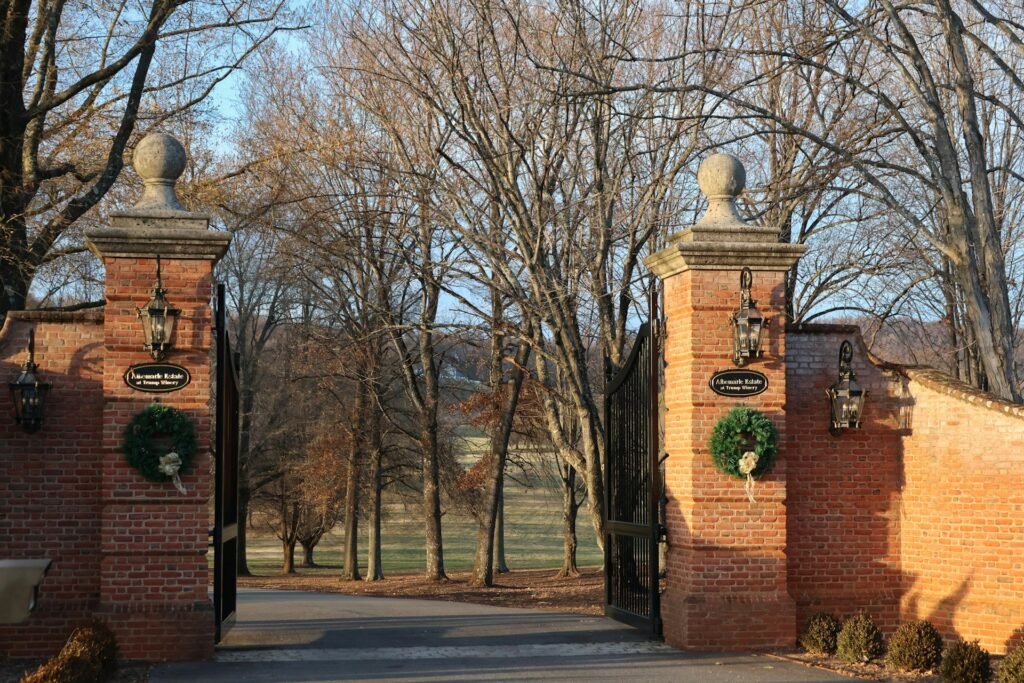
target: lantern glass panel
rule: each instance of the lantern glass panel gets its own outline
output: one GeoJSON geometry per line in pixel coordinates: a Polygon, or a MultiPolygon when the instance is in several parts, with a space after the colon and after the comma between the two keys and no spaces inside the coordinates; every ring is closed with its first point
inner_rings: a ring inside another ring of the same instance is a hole
{"type": "Polygon", "coordinates": [[[164,310],[158,309],[150,309],[150,314],[151,336],[154,348],[162,348],[167,339],[166,333],[165,316],[164,310]]]}
{"type": "Polygon", "coordinates": [[[762,328],[762,321],[760,317],[757,318],[751,317],[749,325],[750,329],[749,334],[748,348],[752,357],[757,357],[760,353],[760,348],[762,328]]]}
{"type": "Polygon", "coordinates": [[[144,309],[140,311],[139,316],[142,322],[144,341],[144,348],[148,349],[152,349],[153,338],[151,316],[149,309],[144,309]]]}
{"type": "Polygon", "coordinates": [[[750,332],[748,321],[740,317],[735,324],[735,337],[738,345],[736,350],[739,357],[744,357],[745,355],[744,351],[748,348],[748,343],[750,332]]]}

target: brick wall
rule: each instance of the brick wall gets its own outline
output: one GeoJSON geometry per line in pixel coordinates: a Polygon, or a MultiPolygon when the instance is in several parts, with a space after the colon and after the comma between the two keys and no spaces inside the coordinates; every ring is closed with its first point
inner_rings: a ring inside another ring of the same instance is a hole
{"type": "Polygon", "coordinates": [[[16,312],[9,315],[0,334],[0,466],[0,559],[29,559],[48,558],[53,561],[30,622],[14,626],[0,626],[0,655],[27,656],[59,650],[71,629],[98,606],[100,591],[100,567],[101,491],[104,453],[101,446],[103,357],[103,312],[97,310],[64,314],[16,312]],[[52,383],[42,429],[30,435],[14,422],[14,408],[6,384],[13,380],[25,358],[30,328],[36,327],[36,361],[41,381],[52,383]]]}
{"type": "Polygon", "coordinates": [[[949,381],[937,372],[909,371],[912,401],[909,407],[912,433],[904,442],[903,463],[904,492],[902,502],[901,547],[903,586],[901,611],[905,619],[926,618],[947,635],[958,633],[981,640],[983,646],[995,652],[1004,652],[1011,639],[1020,639],[1024,633],[1024,406],[1013,406],[949,381]]]}
{"type": "Polygon", "coordinates": [[[0,338],[0,373],[13,378],[22,359],[30,325],[36,325],[36,359],[44,379],[53,385],[42,430],[28,435],[13,423],[9,392],[0,392],[5,419],[0,422],[0,557],[51,557],[54,566],[41,584],[39,605],[26,624],[0,628],[0,655],[41,656],[55,653],[75,625],[91,614],[106,620],[115,632],[124,658],[151,660],[206,658],[212,654],[214,629],[207,560],[208,504],[211,487],[211,326],[212,260],[164,259],[163,279],[171,304],[181,309],[172,351],[165,360],[188,368],[192,383],[170,394],[146,394],[127,387],[122,376],[131,365],[153,361],[144,349],[136,309],[149,299],[156,273],[155,258],[106,258],[106,306],[100,311],[71,314],[12,313],[0,338]],[[148,482],[128,463],[120,450],[125,426],[144,406],[157,401],[184,411],[194,420],[200,449],[182,480],[187,492],[181,495],[170,483],[148,482]]]}
{"type": "Polygon", "coordinates": [[[790,525],[788,553],[790,591],[796,601],[799,625],[814,611],[827,610],[843,615],[865,608],[889,631],[901,620],[927,618],[948,637],[980,638],[984,648],[1003,653],[1012,638],[1020,638],[1024,624],[1024,408],[990,398],[936,372],[889,366],[869,359],[855,327],[813,326],[789,329],[787,349],[788,402],[786,454],[790,525]],[[854,369],[868,393],[863,428],[830,436],[825,390],[836,378],[838,347],[845,338],[855,343],[854,369]]]}
{"type": "Polygon", "coordinates": [[[842,616],[866,609],[886,631],[894,628],[899,621],[898,598],[901,588],[900,557],[900,479],[901,445],[904,432],[899,396],[905,391],[906,379],[868,362],[856,328],[816,325],[811,332],[790,328],[787,335],[787,374],[790,391],[787,403],[785,457],[788,463],[787,491],[790,519],[788,554],[790,592],[797,604],[797,622],[801,627],[812,613],[826,610],[842,616]],[[837,380],[839,346],[847,338],[854,344],[853,370],[868,393],[861,429],[845,430],[835,437],[829,431],[829,405],[825,390],[837,380]]]}

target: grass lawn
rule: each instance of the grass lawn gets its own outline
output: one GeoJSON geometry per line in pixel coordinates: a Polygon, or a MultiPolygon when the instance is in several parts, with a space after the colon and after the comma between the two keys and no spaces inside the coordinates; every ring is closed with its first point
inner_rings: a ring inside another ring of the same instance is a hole
{"type": "MultiPolygon", "coordinates": [[[[543,569],[560,567],[562,558],[561,492],[552,478],[543,476],[539,466],[536,473],[526,476],[506,477],[505,534],[506,558],[511,569],[543,569]]],[[[386,575],[421,571],[425,564],[423,517],[418,499],[404,501],[396,494],[386,491],[382,538],[383,569],[386,575]]],[[[447,509],[442,521],[445,567],[454,571],[471,569],[475,547],[476,525],[469,515],[457,510],[447,509]]],[[[250,568],[256,575],[270,575],[279,573],[282,562],[280,543],[272,533],[258,526],[249,533],[248,559],[250,568]]],[[[334,573],[340,568],[343,530],[340,526],[317,546],[314,559],[322,567],[297,570],[303,573],[334,573]]],[[[595,540],[588,509],[580,509],[577,528],[579,566],[600,566],[602,558],[595,540]]],[[[467,465],[476,459],[473,452],[481,448],[481,438],[464,438],[467,465]]],[[[360,568],[366,568],[366,528],[360,530],[360,568]]],[[[296,548],[296,563],[301,562],[301,548],[296,548]]]]}

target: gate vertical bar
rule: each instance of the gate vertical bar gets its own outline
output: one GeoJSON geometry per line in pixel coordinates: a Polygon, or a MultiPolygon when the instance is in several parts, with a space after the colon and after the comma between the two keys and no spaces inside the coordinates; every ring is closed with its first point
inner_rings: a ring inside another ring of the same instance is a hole
{"type": "Polygon", "coordinates": [[[605,441],[605,456],[603,466],[603,477],[604,517],[605,525],[603,542],[604,556],[605,590],[605,603],[606,607],[613,604],[613,593],[611,573],[612,563],[612,550],[613,536],[609,528],[609,521],[612,517],[611,505],[612,501],[611,487],[612,483],[611,468],[613,436],[611,431],[612,427],[611,417],[612,413],[609,389],[613,376],[610,359],[606,351],[604,358],[604,388],[605,392],[604,409],[605,441]]]}
{"type": "Polygon", "coordinates": [[[660,530],[659,504],[661,495],[660,458],[660,374],[662,327],[659,320],[659,308],[658,301],[660,294],[659,282],[653,275],[650,280],[649,310],[650,340],[648,374],[649,372],[649,407],[648,411],[649,451],[648,455],[650,476],[648,492],[648,520],[651,526],[649,554],[650,552],[650,598],[653,635],[660,637],[662,633],[662,624],[660,614],[659,554],[660,530]]]}
{"type": "Polygon", "coordinates": [[[215,641],[219,643],[235,620],[237,592],[238,462],[239,399],[234,359],[227,329],[225,288],[220,283],[217,287],[216,327],[216,366],[215,373],[216,393],[215,416],[215,494],[213,535],[212,544],[214,548],[214,599],[215,641]]]}

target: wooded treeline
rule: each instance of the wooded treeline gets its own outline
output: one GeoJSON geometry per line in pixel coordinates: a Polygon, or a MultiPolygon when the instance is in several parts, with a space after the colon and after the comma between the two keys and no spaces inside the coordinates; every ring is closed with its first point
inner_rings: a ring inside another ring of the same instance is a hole
{"type": "MultiPolygon", "coordinates": [[[[791,321],[840,320],[861,324],[880,356],[937,366],[1004,399],[1021,400],[1024,161],[1017,161],[1024,137],[1024,7],[1008,0],[867,0],[628,1],[392,0],[317,4],[285,18],[282,6],[239,3],[246,11],[199,21],[200,2],[154,3],[149,22],[103,15],[117,49],[85,41],[89,52],[64,70],[93,64],[78,92],[59,68],[79,41],[59,2],[4,1],[4,51],[17,57],[0,86],[23,106],[1,122],[0,177],[0,277],[15,307],[30,290],[41,305],[58,302],[91,266],[71,229],[130,194],[113,186],[124,153],[143,131],[158,125],[188,142],[194,166],[181,193],[195,206],[211,207],[236,238],[219,272],[229,286],[243,382],[243,503],[274,523],[289,572],[297,545],[312,562],[312,548],[334,523],[345,525],[344,577],[359,578],[357,539],[369,543],[368,580],[383,577],[381,499],[389,487],[416,498],[423,511],[427,577],[445,577],[443,514],[452,505],[470,510],[479,525],[474,579],[487,586],[494,580],[504,474],[520,446],[557,457],[566,491],[585,490],[591,527],[602,537],[603,388],[606,371],[621,368],[651,292],[642,260],[702,212],[693,177],[700,160],[713,151],[730,151],[746,164],[749,189],[742,199],[751,221],[778,227],[780,240],[807,243],[811,249],[787,278],[788,312],[791,321]],[[227,55],[242,65],[239,120],[228,136],[202,112],[208,90],[192,84],[190,99],[175,89],[192,82],[210,84],[227,55]],[[234,50],[212,41],[199,62],[177,37],[235,30],[234,50]],[[468,423],[485,435],[487,447],[470,462],[460,450],[457,431],[468,423]],[[108,160],[89,175],[77,160],[82,137],[108,160]],[[164,43],[159,74],[141,68],[146,50],[164,43]],[[97,99],[101,84],[122,94],[97,99]],[[108,75],[114,55],[124,64],[108,75]],[[305,27],[277,37],[277,28],[305,27]]],[[[566,574],[575,570],[570,548],[578,498],[566,500],[566,574]]]]}

